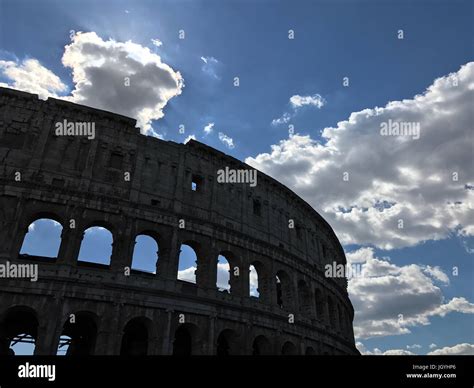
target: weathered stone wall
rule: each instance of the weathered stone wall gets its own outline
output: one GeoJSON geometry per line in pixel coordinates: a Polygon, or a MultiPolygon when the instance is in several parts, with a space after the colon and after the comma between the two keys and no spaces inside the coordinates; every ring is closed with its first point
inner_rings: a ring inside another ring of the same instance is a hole
{"type": "Polygon", "coordinates": [[[141,135],[133,119],[55,99],[39,100],[36,95],[0,88],[0,262],[39,263],[40,276],[37,282],[15,279],[0,279],[0,324],[14,306],[31,310],[37,321],[36,354],[55,354],[65,321],[71,313],[87,312],[95,323],[97,332],[92,354],[119,354],[125,326],[132,318],[139,318],[148,329],[148,354],[172,354],[175,333],[183,316],[193,339],[193,354],[216,354],[218,334],[225,333],[233,354],[251,354],[257,342],[271,354],[291,353],[302,354],[356,354],[352,324],[354,312],[348,296],[346,279],[326,279],[322,267],[329,262],[345,263],[344,253],[332,229],[309,205],[280,183],[260,172],[256,188],[245,184],[223,184],[217,182],[217,170],[225,168],[250,169],[247,165],[197,141],[190,141],[185,145],[141,135]],[[56,220],[64,227],[57,260],[18,255],[27,230],[31,222],[44,217],[56,220]],[[114,242],[110,266],[78,264],[77,259],[84,231],[91,226],[103,226],[112,232],[114,242]],[[146,233],[157,240],[159,248],[156,275],[134,272],[129,276],[124,276],[124,268],[131,265],[135,236],[146,233]],[[190,244],[197,253],[196,285],[177,280],[179,251],[182,243],[190,244]],[[92,141],[83,136],[55,136],[55,123],[65,119],[74,122],[95,122],[96,136],[92,141]],[[231,276],[231,293],[216,290],[217,258],[224,251],[232,269],[239,266],[240,276],[231,276]],[[258,269],[260,298],[249,297],[249,267],[252,263],[258,269]],[[276,274],[284,283],[282,308],[277,302],[276,274]],[[191,190],[192,181],[198,182],[198,191],[191,190]],[[288,228],[289,219],[295,220],[295,229],[288,228]],[[185,228],[179,228],[179,220],[185,220],[185,228]],[[289,314],[294,314],[294,323],[289,322],[289,314]],[[74,220],[76,228],[70,228],[70,220],[74,220]]]}

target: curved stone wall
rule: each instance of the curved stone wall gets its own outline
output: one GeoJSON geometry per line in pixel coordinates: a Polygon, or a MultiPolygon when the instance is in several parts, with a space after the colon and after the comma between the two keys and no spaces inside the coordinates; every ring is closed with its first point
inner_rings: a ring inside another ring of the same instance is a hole
{"type": "Polygon", "coordinates": [[[326,263],[345,263],[344,252],[331,227],[309,205],[280,183],[258,171],[255,187],[245,183],[220,183],[219,169],[252,170],[248,165],[192,139],[185,145],[141,135],[133,119],[55,99],[41,100],[35,95],[0,87],[0,264],[38,264],[39,280],[0,278],[0,353],[6,353],[13,334],[30,333],[36,340],[35,354],[55,354],[62,334],[73,338],[78,353],[87,354],[356,354],[352,324],[354,312],[348,296],[346,279],[325,278],[323,268],[326,263]],[[62,225],[61,244],[56,258],[21,255],[20,250],[30,224],[41,218],[53,219],[62,225]],[[85,229],[101,225],[113,234],[113,245],[110,266],[77,261],[85,229]],[[152,236],[158,244],[156,274],[130,270],[136,235],[152,236]],[[191,246],[197,254],[196,285],[176,279],[181,243],[191,246]],[[95,138],[57,133],[57,124],[66,123],[95,123],[95,138]],[[230,293],[216,289],[217,261],[221,253],[230,263],[230,293]],[[258,274],[259,298],[249,295],[249,265],[254,266],[258,274]]]}

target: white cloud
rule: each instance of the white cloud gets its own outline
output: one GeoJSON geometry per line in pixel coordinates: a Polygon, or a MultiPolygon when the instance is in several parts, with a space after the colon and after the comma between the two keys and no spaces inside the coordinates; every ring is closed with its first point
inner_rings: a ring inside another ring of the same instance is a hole
{"type": "Polygon", "coordinates": [[[185,139],[183,143],[185,144],[191,140],[191,139],[196,140],[196,137],[193,133],[192,135],[188,135],[185,139]]]}
{"type": "Polygon", "coordinates": [[[207,124],[204,128],[204,133],[207,135],[212,133],[213,132],[214,124],[215,126],[214,122],[211,122],[207,124]]]}
{"type": "Polygon", "coordinates": [[[407,345],[406,348],[409,349],[421,349],[422,347],[422,346],[418,344],[415,344],[411,345],[407,345]]]}
{"type": "Polygon", "coordinates": [[[364,344],[361,342],[356,342],[356,346],[359,351],[360,351],[362,355],[414,355],[415,353],[409,351],[404,349],[391,349],[384,351],[379,350],[381,349],[375,348],[372,351],[366,348],[364,344]]]}
{"type": "Polygon", "coordinates": [[[215,58],[211,56],[206,57],[202,56],[200,58],[203,63],[201,70],[206,74],[212,78],[218,80],[222,79],[218,73],[219,72],[222,65],[220,61],[219,61],[215,58]]]}
{"type": "Polygon", "coordinates": [[[89,227],[89,228],[85,230],[85,234],[103,234],[105,233],[110,234],[110,233],[106,228],[99,226],[92,226],[94,227],[89,227]]]}
{"type": "Polygon", "coordinates": [[[326,101],[322,96],[318,94],[313,94],[315,95],[309,96],[293,95],[290,99],[290,103],[292,107],[296,109],[305,106],[313,106],[319,109],[323,107],[326,103],[326,101]]]}
{"type": "Polygon", "coordinates": [[[464,343],[460,344],[458,344],[451,347],[445,347],[429,352],[428,355],[474,355],[474,344],[464,343]]]}
{"type": "Polygon", "coordinates": [[[150,49],[129,41],[123,43],[111,39],[105,41],[93,32],[87,33],[77,33],[70,44],[66,46],[62,61],[65,67],[71,67],[75,86],[70,99],[72,101],[136,118],[139,125],[145,133],[151,129],[151,120],[156,120],[164,116],[163,110],[170,99],[180,94],[184,85],[181,74],[162,62],[160,56],[151,52],[150,49]],[[130,78],[130,86],[125,86],[125,77],[130,78]]]}
{"type": "Polygon", "coordinates": [[[356,263],[362,264],[361,276],[354,277],[349,280],[348,291],[355,311],[354,330],[356,338],[361,339],[383,336],[409,334],[411,327],[429,325],[431,317],[438,316],[442,317],[451,312],[474,314],[474,305],[462,297],[455,297],[450,300],[446,301],[438,284],[446,284],[447,275],[438,266],[434,272],[432,267],[414,264],[398,266],[390,262],[388,258],[379,258],[374,255],[373,248],[362,248],[346,255],[349,264],[356,263]]]}
{"type": "MultiPolygon", "coordinates": [[[[160,56],[151,52],[148,48],[132,42],[118,42],[112,39],[105,41],[94,32],[82,33],[78,32],[73,38],[70,44],[66,45],[62,60],[63,65],[72,69],[74,88],[69,96],[62,96],[63,99],[135,118],[144,133],[152,133],[151,122],[164,116],[163,110],[171,98],[181,94],[184,83],[181,74],[162,62],[160,56]],[[127,87],[127,77],[130,82],[127,87]]],[[[30,59],[20,63],[0,61],[0,71],[14,82],[6,85],[17,89],[39,94],[42,99],[48,96],[56,97],[67,89],[64,83],[53,73],[41,65],[37,60],[30,59]]]]}
{"type": "Polygon", "coordinates": [[[474,171],[472,167],[472,102],[474,98],[474,61],[465,65],[455,74],[436,79],[426,92],[411,99],[390,102],[384,108],[377,107],[352,113],[348,119],[322,131],[322,143],[308,136],[296,134],[271,146],[271,152],[247,158],[245,162],[284,183],[318,210],[334,228],[340,240],[345,244],[373,245],[385,249],[390,249],[415,245],[423,241],[443,239],[455,233],[464,236],[474,235],[473,199],[474,171]],[[389,121],[420,124],[421,137],[416,141],[410,136],[380,136],[381,124],[389,121]],[[454,76],[459,83],[456,87],[453,82],[454,76]],[[399,228],[399,220],[403,220],[403,228],[399,228]],[[349,180],[343,179],[346,171],[349,180]]]}
{"type": "Polygon", "coordinates": [[[287,123],[291,120],[292,116],[292,115],[287,112],[284,112],[282,116],[276,119],[273,119],[272,121],[272,125],[275,126],[282,124],[286,124],[287,123]]]}
{"type": "Polygon", "coordinates": [[[250,275],[249,279],[250,285],[250,296],[259,297],[258,284],[258,274],[254,266],[250,265],[249,269],[250,271],[250,275]]]}
{"type": "Polygon", "coordinates": [[[429,345],[429,348],[432,349],[436,348],[438,346],[434,343],[433,343],[429,345]]]}
{"type": "Polygon", "coordinates": [[[233,139],[230,137],[221,132],[219,132],[218,136],[220,141],[228,148],[232,150],[235,146],[233,139]]]}
{"type": "Polygon", "coordinates": [[[223,290],[230,290],[229,277],[229,272],[230,268],[229,263],[218,263],[217,274],[217,285],[218,289],[223,290]]]}
{"type": "Polygon", "coordinates": [[[197,282],[196,281],[196,279],[195,272],[197,268],[194,266],[181,270],[179,270],[178,273],[177,278],[180,280],[187,281],[193,283],[197,282]]]}
{"type": "Polygon", "coordinates": [[[163,44],[163,42],[161,40],[157,39],[151,39],[152,44],[157,47],[161,47],[163,44]]]}
{"type": "Polygon", "coordinates": [[[403,349],[391,349],[384,352],[383,351],[383,355],[414,355],[414,353],[403,349]]]}
{"type": "Polygon", "coordinates": [[[449,278],[438,266],[432,267],[428,265],[428,266],[425,267],[425,271],[430,274],[433,278],[437,279],[437,280],[446,284],[449,284],[449,278]]]}
{"type": "Polygon", "coordinates": [[[317,107],[315,108],[320,109],[326,104],[326,100],[319,94],[315,94],[311,96],[292,95],[289,101],[293,112],[284,112],[282,116],[276,119],[273,119],[271,125],[275,126],[288,123],[296,114],[299,108],[306,106],[317,107]]]}
{"type": "Polygon", "coordinates": [[[59,93],[67,91],[67,86],[52,72],[46,68],[36,59],[27,59],[21,62],[6,61],[0,60],[0,71],[13,82],[7,83],[1,83],[0,86],[10,87],[24,91],[37,94],[42,99],[47,99],[48,96],[57,97],[59,93]]]}

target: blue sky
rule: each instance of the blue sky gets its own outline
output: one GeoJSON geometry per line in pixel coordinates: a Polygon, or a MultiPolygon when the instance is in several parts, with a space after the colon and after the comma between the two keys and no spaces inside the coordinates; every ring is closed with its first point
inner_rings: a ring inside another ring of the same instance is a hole
{"type": "MultiPolygon", "coordinates": [[[[102,49],[110,38],[114,43],[108,46],[110,55],[121,50],[146,55],[139,49],[119,45],[131,40],[170,67],[150,75],[135,63],[129,69],[143,81],[135,90],[142,95],[153,85],[150,80],[172,79],[166,97],[157,94],[154,114],[143,119],[145,133],[181,143],[190,136],[245,161],[282,181],[320,211],[340,236],[350,260],[366,263],[373,271],[366,283],[354,281],[351,296],[356,307],[361,307],[357,342],[364,353],[407,352],[423,354],[447,347],[446,352],[473,351],[473,238],[472,192],[463,186],[473,184],[472,134],[473,120],[472,109],[458,101],[472,104],[472,66],[460,68],[473,60],[473,3],[468,1],[197,1],[42,1],[0,1],[0,83],[41,94],[61,97],[74,95],[73,101],[94,106],[103,92],[104,107],[132,116],[143,108],[139,100],[120,111],[120,105],[110,99],[111,91],[100,87],[86,63],[65,56],[66,44],[86,58],[83,42],[92,42],[102,49]],[[421,122],[423,137],[418,141],[397,142],[375,137],[374,116],[421,122]],[[382,296],[408,290],[421,292],[426,298],[414,298],[414,307],[382,296]],[[351,187],[344,186],[326,165],[338,165],[351,172],[351,187]],[[76,86],[71,71],[90,79],[93,87],[86,89],[76,86]],[[455,171],[460,173],[459,185],[439,184],[440,179],[455,171]],[[456,94],[447,85],[450,72],[462,81],[456,94]],[[453,119],[438,118],[440,101],[445,101],[453,119]],[[400,217],[406,221],[404,232],[390,230],[400,217]],[[392,204],[383,211],[371,212],[383,199],[392,204]],[[71,40],[70,31],[83,31],[82,42],[71,40]],[[437,80],[441,79],[423,99],[412,102],[437,80]],[[386,278],[378,270],[389,263],[394,266],[386,278]],[[354,113],[370,109],[372,113],[354,115],[353,120],[340,125],[354,113]],[[333,141],[336,156],[329,156],[329,140],[333,141]],[[387,281],[387,287],[375,286],[375,279],[387,281]],[[352,209],[345,218],[337,208],[352,209]],[[389,101],[401,101],[396,107],[386,108],[389,101]],[[405,323],[396,322],[397,314],[404,314],[405,323]],[[297,136],[289,136],[288,127],[291,123],[297,136]],[[367,309],[370,299],[381,304],[367,309]],[[44,70],[52,81],[45,86],[44,70]],[[294,30],[294,39],[288,39],[288,30],[294,30]],[[179,30],[184,30],[186,39],[179,39],[179,30]],[[452,144],[455,138],[472,140],[452,144]],[[411,290],[408,282],[421,282],[411,290]],[[234,76],[239,78],[240,86],[234,86],[234,76]],[[185,126],[184,134],[178,131],[180,124],[185,126]],[[455,202],[461,203],[455,208],[446,205],[455,202]],[[459,267],[457,276],[453,275],[453,267],[459,267]],[[403,30],[403,39],[398,39],[399,30],[403,30]],[[385,108],[375,115],[375,107],[385,108]],[[350,84],[342,84],[345,76],[350,84]]],[[[194,264],[189,257],[181,270],[194,264]]]]}

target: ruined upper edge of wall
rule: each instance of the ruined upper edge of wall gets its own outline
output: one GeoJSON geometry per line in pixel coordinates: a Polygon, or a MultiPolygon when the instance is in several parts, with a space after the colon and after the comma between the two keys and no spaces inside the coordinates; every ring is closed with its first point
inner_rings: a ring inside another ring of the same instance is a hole
{"type": "MultiPolygon", "coordinates": [[[[63,99],[50,97],[45,100],[39,98],[38,94],[34,94],[14,89],[4,87],[0,87],[0,95],[9,96],[24,100],[27,106],[29,102],[33,105],[42,105],[61,108],[71,111],[80,111],[102,119],[107,119],[115,122],[132,135],[140,137],[143,142],[156,142],[186,149],[192,149],[200,153],[214,156],[228,160],[233,166],[240,166],[244,169],[253,169],[255,168],[225,153],[196,140],[192,139],[185,144],[168,141],[142,134],[137,126],[137,120],[123,115],[71,102],[63,99]]],[[[334,231],[328,222],[309,204],[286,186],[270,176],[258,170],[259,181],[263,181],[267,184],[274,185],[284,192],[296,204],[298,204],[321,223],[331,235],[335,241],[340,254],[345,258],[345,253],[334,231]]]]}

